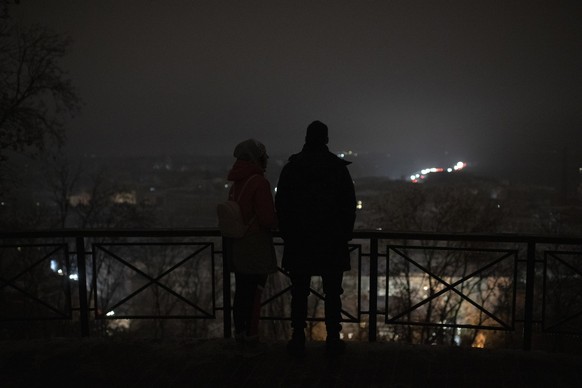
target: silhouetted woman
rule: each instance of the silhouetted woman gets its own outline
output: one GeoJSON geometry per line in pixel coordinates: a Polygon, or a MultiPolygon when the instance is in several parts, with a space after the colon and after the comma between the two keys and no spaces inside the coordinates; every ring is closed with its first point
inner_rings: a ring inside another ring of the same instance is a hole
{"type": "Polygon", "coordinates": [[[232,239],[230,247],[230,267],[235,275],[235,292],[233,308],[233,315],[235,330],[235,338],[239,344],[254,344],[258,342],[258,327],[260,312],[261,294],[266,282],[268,274],[276,271],[277,265],[272,239],[271,229],[275,227],[277,222],[273,198],[269,181],[265,178],[264,173],[266,169],[268,157],[265,146],[257,140],[249,139],[237,145],[233,154],[237,159],[228,174],[228,180],[234,182],[229,192],[229,199],[234,200],[239,204],[244,221],[249,227],[245,236],[239,239],[232,239]]]}

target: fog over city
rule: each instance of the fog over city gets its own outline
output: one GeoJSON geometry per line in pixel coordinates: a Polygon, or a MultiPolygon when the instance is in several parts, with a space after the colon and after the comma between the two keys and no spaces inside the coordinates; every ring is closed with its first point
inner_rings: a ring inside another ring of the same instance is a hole
{"type": "Polygon", "coordinates": [[[215,379],[200,386],[257,385],[299,377],[291,385],[407,386],[426,385],[466,386],[469,381],[535,386],[538,381],[577,381],[561,357],[546,363],[539,351],[580,353],[582,318],[582,0],[0,0],[0,341],[49,339],[50,355],[42,356],[30,346],[0,347],[0,366],[14,374],[3,380],[26,387],[24,376],[71,383],[140,381],[126,362],[131,358],[142,373],[144,348],[133,338],[155,339],[157,368],[175,386],[232,369],[228,384],[215,379]],[[53,339],[104,338],[120,357],[110,357],[102,344],[88,351],[86,340],[69,358],[53,339]],[[528,367],[511,353],[483,353],[490,361],[470,363],[469,348],[536,350],[528,367]],[[414,353],[375,353],[375,342],[418,345],[414,353]],[[298,371],[312,363],[314,374],[326,370],[330,378],[303,378],[298,371]],[[459,349],[426,355],[427,346],[459,349]],[[120,347],[125,340],[137,345],[134,356],[120,347]],[[159,359],[159,345],[179,358],[159,359]],[[292,364],[277,354],[301,358],[307,351],[308,357],[292,364]],[[203,347],[217,337],[220,350],[203,347]],[[514,381],[507,373],[509,364],[516,366],[514,381]],[[210,358],[220,360],[212,372],[210,358]]]}
{"type": "Polygon", "coordinates": [[[271,154],[286,157],[301,148],[306,126],[317,118],[330,127],[330,151],[339,152],[351,150],[359,155],[375,154],[381,166],[369,174],[401,177],[423,168],[452,166],[460,160],[495,175],[513,167],[531,175],[546,160],[559,175],[563,152],[575,155],[582,136],[581,11],[578,1],[371,1],[208,1],[176,0],[160,2],[112,1],[25,0],[11,7],[12,16],[24,23],[40,23],[73,39],[70,50],[62,63],[85,105],[67,125],[66,150],[76,153],[117,156],[172,155],[229,155],[235,143],[253,136],[265,143],[271,154]]]}

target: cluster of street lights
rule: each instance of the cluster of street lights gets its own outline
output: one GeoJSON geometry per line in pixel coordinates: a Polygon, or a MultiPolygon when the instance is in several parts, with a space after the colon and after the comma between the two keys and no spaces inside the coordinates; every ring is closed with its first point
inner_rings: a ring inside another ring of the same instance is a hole
{"type": "Polygon", "coordinates": [[[459,171],[463,169],[467,166],[467,163],[459,161],[453,167],[443,168],[439,168],[435,167],[424,169],[416,173],[411,175],[410,178],[411,182],[415,183],[419,183],[426,179],[429,174],[434,173],[440,173],[444,172],[451,173],[455,171],[459,171]]]}

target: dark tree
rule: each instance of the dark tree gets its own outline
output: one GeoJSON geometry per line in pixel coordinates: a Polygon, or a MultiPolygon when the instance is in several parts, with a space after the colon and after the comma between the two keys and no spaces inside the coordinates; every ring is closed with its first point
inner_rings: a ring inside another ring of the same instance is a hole
{"type": "Polygon", "coordinates": [[[18,0],[0,0],[0,20],[9,18],[9,7],[11,3],[17,4],[21,2],[18,0]]]}
{"type": "MultiPolygon", "coordinates": [[[[29,155],[35,155],[46,147],[50,141],[60,146],[64,139],[64,120],[66,116],[74,114],[80,107],[80,100],[75,90],[59,62],[66,54],[70,46],[71,40],[40,26],[24,27],[13,22],[8,14],[4,14],[0,21],[0,161],[6,160],[8,152],[12,151],[29,155]]],[[[2,10],[6,10],[7,2],[3,1],[0,5],[2,10]]]]}

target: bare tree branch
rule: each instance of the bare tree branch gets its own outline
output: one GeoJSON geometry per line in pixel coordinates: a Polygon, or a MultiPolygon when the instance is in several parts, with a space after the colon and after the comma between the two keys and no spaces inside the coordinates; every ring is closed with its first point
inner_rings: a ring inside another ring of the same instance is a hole
{"type": "Polygon", "coordinates": [[[81,102],[75,90],[59,62],[67,53],[71,43],[70,39],[54,33],[41,26],[22,27],[12,23],[3,23],[0,29],[0,161],[5,160],[7,150],[36,156],[50,142],[61,145],[65,137],[64,131],[65,117],[74,115],[81,108],[81,102]]]}

